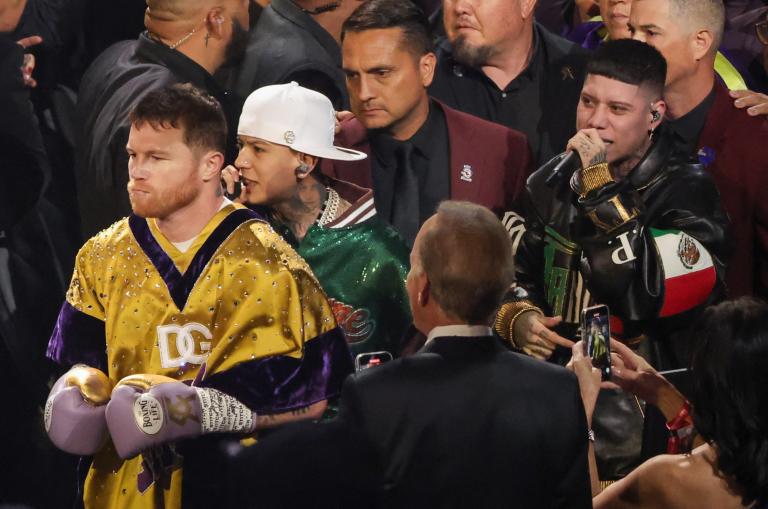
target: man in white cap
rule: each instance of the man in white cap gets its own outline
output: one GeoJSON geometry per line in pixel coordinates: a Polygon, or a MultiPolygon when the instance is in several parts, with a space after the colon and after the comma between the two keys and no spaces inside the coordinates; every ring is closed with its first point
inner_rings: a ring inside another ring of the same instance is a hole
{"type": "Polygon", "coordinates": [[[339,324],[343,329],[354,354],[382,350],[396,353],[398,343],[411,319],[404,283],[408,270],[408,250],[399,235],[376,216],[372,191],[346,182],[332,179],[315,170],[320,159],[352,161],[366,158],[365,153],[333,146],[335,119],[333,107],[328,97],[293,83],[262,87],[251,94],[245,102],[238,128],[239,154],[236,160],[237,169],[229,167],[223,172],[229,191],[233,191],[233,181],[243,181],[240,202],[267,207],[264,212],[274,227],[309,264],[329,297],[339,324]]]}

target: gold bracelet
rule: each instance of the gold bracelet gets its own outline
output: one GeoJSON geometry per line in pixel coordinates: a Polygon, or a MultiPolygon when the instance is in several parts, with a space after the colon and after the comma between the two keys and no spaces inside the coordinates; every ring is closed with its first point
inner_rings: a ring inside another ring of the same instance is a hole
{"type": "Polygon", "coordinates": [[[516,349],[521,349],[514,339],[514,325],[516,320],[524,313],[530,311],[535,311],[542,315],[541,309],[534,305],[530,301],[524,300],[516,301],[504,303],[498,311],[494,324],[494,328],[499,335],[503,338],[507,338],[516,349]]]}
{"type": "Polygon", "coordinates": [[[581,197],[584,198],[589,192],[600,188],[608,184],[613,182],[613,178],[610,172],[607,162],[597,163],[582,170],[581,175],[581,189],[582,187],[581,197]]]}

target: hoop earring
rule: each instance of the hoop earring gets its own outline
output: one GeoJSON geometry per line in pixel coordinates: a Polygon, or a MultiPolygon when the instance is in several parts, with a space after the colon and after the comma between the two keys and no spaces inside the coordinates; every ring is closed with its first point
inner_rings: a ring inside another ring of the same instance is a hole
{"type": "Polygon", "coordinates": [[[307,164],[302,162],[295,170],[295,173],[297,177],[302,178],[306,176],[306,174],[308,174],[310,170],[308,165],[307,164]]]}

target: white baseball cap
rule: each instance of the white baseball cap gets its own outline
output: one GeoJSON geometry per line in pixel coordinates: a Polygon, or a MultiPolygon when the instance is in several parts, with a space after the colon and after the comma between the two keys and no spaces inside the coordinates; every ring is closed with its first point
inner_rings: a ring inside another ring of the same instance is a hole
{"type": "Polygon", "coordinates": [[[289,147],[299,152],[314,156],[328,159],[352,161],[364,159],[368,156],[362,152],[334,146],[335,112],[330,100],[320,93],[300,86],[295,81],[288,84],[270,85],[258,89],[251,93],[245,101],[238,125],[238,134],[261,139],[272,143],[289,147]]]}

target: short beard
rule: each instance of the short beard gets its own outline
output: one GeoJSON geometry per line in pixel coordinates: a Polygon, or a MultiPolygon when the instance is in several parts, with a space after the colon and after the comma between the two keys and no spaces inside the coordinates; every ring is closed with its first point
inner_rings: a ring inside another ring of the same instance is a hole
{"type": "Polygon", "coordinates": [[[477,69],[487,64],[490,59],[498,52],[491,45],[475,46],[471,45],[467,42],[466,37],[462,35],[457,38],[453,44],[453,56],[456,61],[466,66],[477,69]]]}
{"type": "Polygon", "coordinates": [[[171,191],[167,191],[159,196],[154,198],[149,202],[144,203],[131,201],[132,212],[139,217],[148,218],[164,219],[173,213],[187,206],[197,198],[201,191],[193,182],[189,181],[178,188],[171,191]]]}
{"type": "Polygon", "coordinates": [[[224,66],[231,66],[236,65],[242,61],[245,55],[249,40],[249,32],[242,26],[238,20],[234,19],[232,21],[232,37],[225,49],[224,62],[224,66]]]}

